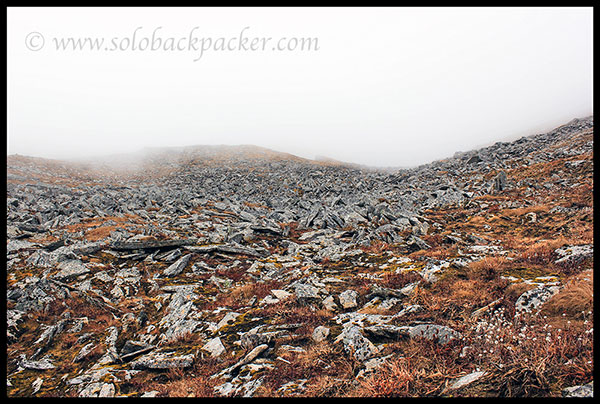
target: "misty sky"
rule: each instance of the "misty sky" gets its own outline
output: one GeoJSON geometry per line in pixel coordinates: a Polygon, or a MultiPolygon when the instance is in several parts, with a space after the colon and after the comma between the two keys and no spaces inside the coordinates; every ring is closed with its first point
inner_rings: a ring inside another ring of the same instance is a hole
{"type": "Polygon", "coordinates": [[[8,8],[8,153],[54,158],[80,157],[135,151],[143,147],[213,144],[252,144],[311,158],[319,155],[350,162],[375,166],[409,166],[428,162],[498,141],[543,132],[575,118],[592,115],[592,8],[524,9],[410,9],[360,8],[338,9],[219,9],[112,9],[41,9],[8,8]],[[270,45],[263,50],[208,50],[200,56],[197,50],[131,50],[125,38],[131,39],[137,27],[136,40],[150,36],[155,31],[163,39],[188,37],[193,28],[196,38],[238,38],[243,29],[248,38],[318,38],[318,51],[273,51],[270,45]],[[57,50],[55,38],[117,38],[124,51],[57,50]]]}

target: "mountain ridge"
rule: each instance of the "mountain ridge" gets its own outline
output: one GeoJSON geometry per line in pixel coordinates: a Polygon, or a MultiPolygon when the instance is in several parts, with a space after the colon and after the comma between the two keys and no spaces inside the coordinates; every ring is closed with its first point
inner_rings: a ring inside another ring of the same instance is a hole
{"type": "MultiPolygon", "coordinates": [[[[521,139],[544,135],[544,133],[535,133],[512,140],[506,139],[475,147],[467,151],[458,151],[452,156],[434,160],[430,162],[408,167],[396,166],[373,166],[343,161],[322,155],[316,155],[314,159],[300,157],[292,153],[284,152],[252,144],[228,145],[199,145],[152,147],[144,147],[135,152],[118,153],[86,158],[48,158],[16,154],[7,154],[7,159],[25,158],[46,160],[50,162],[100,166],[117,165],[122,168],[127,164],[136,165],[143,164],[145,160],[149,161],[162,158],[167,162],[178,162],[185,163],[188,159],[201,158],[211,158],[224,160],[225,158],[242,157],[257,159],[286,160],[286,159],[314,164],[319,164],[347,166],[361,169],[390,171],[397,170],[409,169],[456,157],[462,155],[468,154],[487,149],[498,143],[514,143],[521,139]]],[[[593,115],[582,118],[576,118],[545,133],[551,133],[559,131],[564,128],[586,122],[593,122],[593,115]]]]}

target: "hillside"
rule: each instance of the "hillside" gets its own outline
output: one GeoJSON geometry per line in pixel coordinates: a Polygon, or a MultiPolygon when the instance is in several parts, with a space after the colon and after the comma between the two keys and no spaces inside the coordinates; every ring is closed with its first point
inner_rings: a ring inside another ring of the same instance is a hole
{"type": "Polygon", "coordinates": [[[394,171],[372,170],[330,160],[316,161],[253,146],[202,146],[156,149],[85,162],[51,160],[22,156],[7,156],[7,391],[9,396],[135,397],[244,396],[517,396],[521,397],[590,395],[593,371],[593,117],[574,120],[550,132],[499,143],[413,168],[394,171]]]}

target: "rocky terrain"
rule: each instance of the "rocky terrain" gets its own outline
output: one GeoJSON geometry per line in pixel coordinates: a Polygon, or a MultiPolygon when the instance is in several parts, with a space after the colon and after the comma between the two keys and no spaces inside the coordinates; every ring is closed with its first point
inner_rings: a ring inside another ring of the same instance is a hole
{"type": "Polygon", "coordinates": [[[585,396],[593,395],[593,117],[572,121],[548,133],[497,144],[417,167],[391,172],[365,169],[332,161],[312,161],[251,146],[159,149],[88,163],[67,162],[12,155],[7,160],[7,394],[12,397],[33,396],[101,397],[288,396],[585,396]]]}

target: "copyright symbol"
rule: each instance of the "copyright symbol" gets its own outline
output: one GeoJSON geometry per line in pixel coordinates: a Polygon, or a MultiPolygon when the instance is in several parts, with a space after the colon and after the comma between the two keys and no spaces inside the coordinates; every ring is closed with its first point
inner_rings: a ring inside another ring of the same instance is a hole
{"type": "Polygon", "coordinates": [[[38,51],[42,49],[45,43],[45,40],[42,34],[38,32],[31,32],[26,36],[25,41],[26,46],[29,50],[34,51],[38,51]]]}

